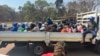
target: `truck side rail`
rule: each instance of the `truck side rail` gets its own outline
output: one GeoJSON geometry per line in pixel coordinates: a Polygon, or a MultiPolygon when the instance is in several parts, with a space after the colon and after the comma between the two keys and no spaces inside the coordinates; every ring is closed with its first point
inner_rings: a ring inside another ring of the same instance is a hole
{"type": "MultiPolygon", "coordinates": [[[[82,40],[82,33],[67,33],[53,32],[0,32],[0,41],[44,41],[49,43],[51,41],[64,41],[77,42],[82,40]]],[[[89,42],[89,38],[91,37],[91,34],[88,34],[86,38],[86,41],[89,42]]]]}
{"type": "MultiPolygon", "coordinates": [[[[51,32],[50,35],[50,41],[61,41],[74,42],[78,42],[82,40],[82,33],[65,33],[55,32],[51,32]]],[[[91,34],[87,34],[86,38],[86,42],[87,42],[91,41],[89,40],[92,35],[91,34]]]]}
{"type": "Polygon", "coordinates": [[[46,33],[44,32],[0,32],[0,40],[3,41],[44,41],[45,39],[45,37],[46,33]]]}

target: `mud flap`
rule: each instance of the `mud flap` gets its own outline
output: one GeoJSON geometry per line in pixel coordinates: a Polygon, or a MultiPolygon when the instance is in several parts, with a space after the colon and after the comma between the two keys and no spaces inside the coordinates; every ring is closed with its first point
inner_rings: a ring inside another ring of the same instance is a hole
{"type": "Polygon", "coordinates": [[[100,54],[100,40],[97,40],[95,46],[94,50],[99,54],[100,54]]]}
{"type": "Polygon", "coordinates": [[[2,41],[0,41],[0,49],[2,46],[2,41]]]}
{"type": "Polygon", "coordinates": [[[9,44],[4,41],[0,41],[0,48],[5,47],[9,44]]]}

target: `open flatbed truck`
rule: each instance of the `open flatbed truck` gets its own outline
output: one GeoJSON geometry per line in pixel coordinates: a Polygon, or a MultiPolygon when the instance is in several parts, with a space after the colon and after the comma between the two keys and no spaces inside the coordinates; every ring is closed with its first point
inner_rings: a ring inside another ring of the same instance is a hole
{"type": "MultiPolygon", "coordinates": [[[[45,47],[48,47],[52,45],[58,41],[63,41],[69,45],[69,44],[74,43],[80,43],[82,39],[82,33],[68,33],[54,32],[8,32],[4,31],[6,32],[0,32],[0,47],[4,47],[8,44],[10,43],[14,43],[16,47],[17,46],[25,46],[29,47],[30,45],[29,46],[30,43],[33,44],[32,48],[32,52],[37,55],[41,55],[47,48],[45,47]]],[[[92,35],[91,34],[87,34],[86,39],[86,43],[88,43],[94,46],[94,50],[98,53],[100,54],[100,30],[98,29],[98,33],[96,38],[91,42],[90,43],[90,39],[92,35]]],[[[98,17],[97,21],[98,23],[98,27],[100,26],[99,21],[100,21],[98,17]]]]}

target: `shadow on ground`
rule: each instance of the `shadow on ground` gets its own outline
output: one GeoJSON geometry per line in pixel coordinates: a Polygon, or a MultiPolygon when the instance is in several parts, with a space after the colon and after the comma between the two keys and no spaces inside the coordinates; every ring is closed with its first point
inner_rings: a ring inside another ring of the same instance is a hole
{"type": "MultiPolygon", "coordinates": [[[[79,47],[75,47],[71,48],[65,49],[68,50],[68,54],[66,55],[71,56],[100,56],[100,55],[96,54],[94,51],[87,48],[79,47]]],[[[26,46],[22,47],[15,47],[7,54],[10,56],[34,56],[36,55],[32,54],[32,50],[31,53],[28,51],[26,46]]],[[[53,52],[52,48],[49,48],[51,52],[52,50],[53,52]]]]}

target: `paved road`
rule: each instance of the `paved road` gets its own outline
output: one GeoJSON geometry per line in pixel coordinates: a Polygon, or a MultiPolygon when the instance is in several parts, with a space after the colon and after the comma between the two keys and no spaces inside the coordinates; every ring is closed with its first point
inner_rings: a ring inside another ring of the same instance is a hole
{"type": "MultiPolygon", "coordinates": [[[[0,50],[0,54],[6,54],[10,56],[35,56],[33,55],[30,53],[29,54],[29,50],[28,52],[26,47],[14,47],[14,45],[13,44],[9,44],[6,48],[1,48],[0,50]]],[[[68,56],[100,56],[100,55],[97,54],[91,50],[85,48],[79,47],[77,48],[69,48],[68,51],[68,56]]]]}

